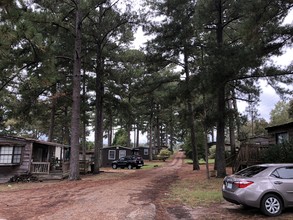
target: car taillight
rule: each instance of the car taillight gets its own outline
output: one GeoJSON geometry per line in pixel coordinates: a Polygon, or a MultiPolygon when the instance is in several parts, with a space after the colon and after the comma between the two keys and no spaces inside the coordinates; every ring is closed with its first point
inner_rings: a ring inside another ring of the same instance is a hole
{"type": "Polygon", "coordinates": [[[237,181],[233,182],[234,185],[239,188],[245,188],[254,183],[255,182],[249,181],[237,181]]]}

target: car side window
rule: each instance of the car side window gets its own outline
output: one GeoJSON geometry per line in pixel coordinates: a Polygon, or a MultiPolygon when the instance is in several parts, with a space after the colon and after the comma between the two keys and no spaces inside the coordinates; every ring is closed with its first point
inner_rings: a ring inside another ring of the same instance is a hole
{"type": "Polygon", "coordinates": [[[270,176],[277,178],[281,178],[278,172],[278,170],[276,170],[273,172],[272,173],[270,176]]]}
{"type": "Polygon", "coordinates": [[[279,168],[275,170],[272,174],[274,176],[278,178],[287,179],[293,179],[293,167],[281,167],[283,168],[279,168]]]}

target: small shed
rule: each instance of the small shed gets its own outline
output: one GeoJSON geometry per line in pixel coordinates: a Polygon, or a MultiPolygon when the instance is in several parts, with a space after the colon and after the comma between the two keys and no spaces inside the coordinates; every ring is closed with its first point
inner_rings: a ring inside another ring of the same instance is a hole
{"type": "Polygon", "coordinates": [[[48,142],[29,138],[25,138],[10,136],[0,136],[0,182],[5,182],[9,181],[12,176],[26,174],[30,173],[37,176],[42,179],[61,179],[67,177],[69,173],[69,146],[64,145],[56,143],[48,142]]]}
{"type": "Polygon", "coordinates": [[[280,143],[288,142],[293,140],[293,122],[289,122],[289,123],[282,124],[274,126],[268,127],[266,129],[268,133],[269,140],[268,141],[269,145],[282,144],[280,143]]]}
{"type": "Polygon", "coordinates": [[[125,156],[130,155],[134,154],[133,153],[132,149],[126,147],[118,146],[108,146],[110,147],[106,147],[102,148],[102,162],[101,166],[104,167],[111,166],[111,165],[113,161],[125,156]]]}

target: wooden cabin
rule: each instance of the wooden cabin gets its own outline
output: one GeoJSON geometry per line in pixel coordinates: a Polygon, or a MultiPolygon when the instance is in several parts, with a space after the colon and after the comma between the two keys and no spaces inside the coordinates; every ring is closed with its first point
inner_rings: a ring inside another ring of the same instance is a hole
{"type": "Polygon", "coordinates": [[[268,133],[269,141],[268,141],[270,146],[271,145],[279,144],[293,140],[293,122],[289,122],[289,123],[268,127],[266,129],[268,133]]]}
{"type": "Polygon", "coordinates": [[[248,166],[263,163],[261,158],[264,153],[268,148],[273,147],[278,144],[281,144],[285,142],[289,142],[293,140],[293,122],[283,124],[269,127],[266,128],[268,134],[267,137],[263,136],[261,137],[253,138],[247,141],[242,143],[236,156],[233,168],[235,172],[248,166]]]}
{"type": "Polygon", "coordinates": [[[30,173],[36,176],[40,179],[61,179],[67,177],[69,173],[69,160],[70,150],[69,146],[64,145],[56,143],[49,142],[33,139],[8,136],[0,136],[0,182],[6,182],[10,180],[10,178],[16,175],[26,174],[30,173]]]}
{"type": "Polygon", "coordinates": [[[106,147],[102,148],[102,161],[101,166],[103,167],[107,167],[111,166],[113,161],[125,156],[130,155],[134,154],[133,153],[132,149],[130,148],[119,146],[109,146],[111,147],[106,147]]]}

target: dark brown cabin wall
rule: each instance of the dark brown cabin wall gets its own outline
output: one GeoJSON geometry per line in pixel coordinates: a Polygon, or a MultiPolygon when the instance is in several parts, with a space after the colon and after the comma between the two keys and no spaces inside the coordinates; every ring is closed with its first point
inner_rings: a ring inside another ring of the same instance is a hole
{"type": "Polygon", "coordinates": [[[102,149],[102,167],[108,167],[112,165],[112,161],[119,159],[119,151],[122,150],[126,150],[126,154],[127,156],[132,155],[132,150],[130,148],[122,147],[118,147],[115,146],[111,147],[107,147],[102,149]],[[108,158],[108,154],[109,150],[115,150],[115,159],[113,160],[109,160],[108,158]]]}

